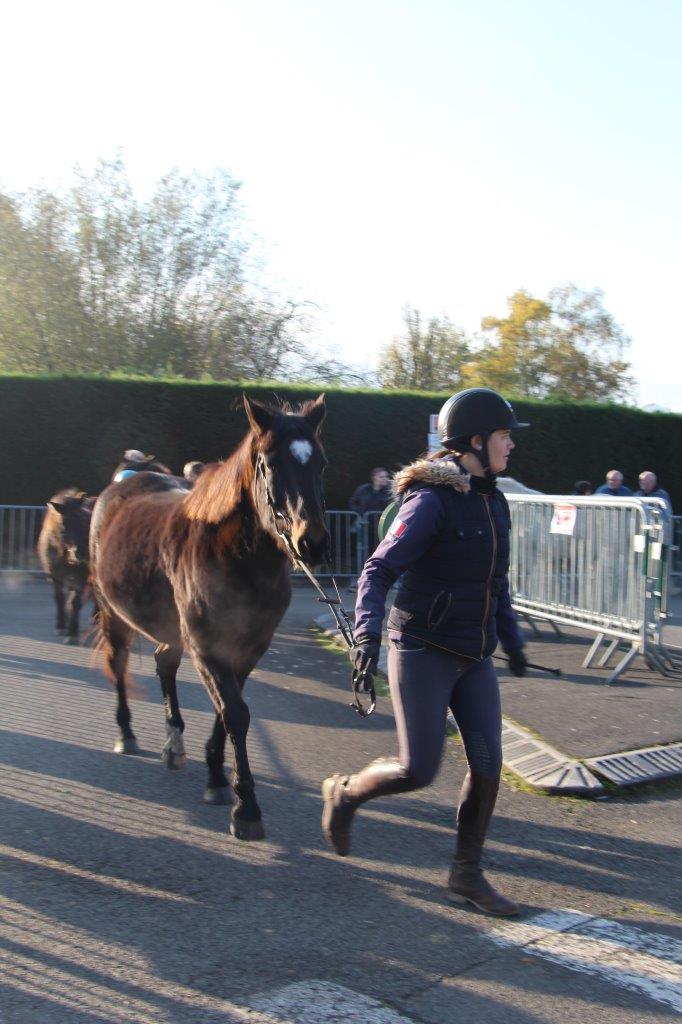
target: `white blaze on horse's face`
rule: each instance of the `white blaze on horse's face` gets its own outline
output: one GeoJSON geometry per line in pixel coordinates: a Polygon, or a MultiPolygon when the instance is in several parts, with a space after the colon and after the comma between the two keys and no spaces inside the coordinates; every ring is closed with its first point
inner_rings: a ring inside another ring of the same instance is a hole
{"type": "Polygon", "coordinates": [[[302,439],[297,439],[291,442],[290,447],[291,453],[296,460],[304,466],[309,460],[313,452],[313,446],[308,440],[302,439]]]}

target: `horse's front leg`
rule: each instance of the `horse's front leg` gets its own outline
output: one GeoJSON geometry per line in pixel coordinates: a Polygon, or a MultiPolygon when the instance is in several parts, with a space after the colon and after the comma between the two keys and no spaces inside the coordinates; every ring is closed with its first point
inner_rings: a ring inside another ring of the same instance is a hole
{"type": "Polygon", "coordinates": [[[55,628],[58,635],[66,635],[67,631],[65,609],[65,596],[62,581],[53,577],[52,582],[56,608],[56,624],[55,628]]]}
{"type": "Polygon", "coordinates": [[[166,716],[166,731],[167,739],[160,756],[169,770],[179,770],[186,765],[186,755],[183,738],[184,724],[180,711],[177,696],[176,675],[182,656],[182,647],[174,648],[160,643],[155,652],[156,670],[161,683],[166,716]]]}
{"type": "Polygon", "coordinates": [[[72,587],[69,591],[67,601],[68,620],[67,635],[65,643],[73,645],[78,645],[79,641],[79,618],[82,605],[82,591],[77,587],[72,587]]]}
{"type": "Polygon", "coordinates": [[[241,694],[241,688],[238,678],[228,666],[210,658],[195,656],[195,661],[216,709],[216,713],[222,720],[233,747],[233,787],[236,800],[231,813],[230,832],[234,837],[245,840],[257,840],[265,837],[261,812],[255,796],[255,785],[249,764],[246,741],[250,720],[250,712],[241,694]]]}

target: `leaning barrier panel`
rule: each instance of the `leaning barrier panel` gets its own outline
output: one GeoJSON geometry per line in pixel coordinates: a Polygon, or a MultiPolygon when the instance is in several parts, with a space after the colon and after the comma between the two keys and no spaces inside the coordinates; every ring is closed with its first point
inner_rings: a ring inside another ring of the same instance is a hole
{"type": "Polygon", "coordinates": [[[630,642],[630,649],[608,681],[613,682],[638,652],[644,655],[650,664],[664,671],[677,668],[661,641],[661,628],[667,613],[668,580],[672,545],[672,521],[663,503],[657,500],[543,495],[508,495],[512,518],[510,584],[513,607],[522,615],[544,619],[557,625],[577,626],[597,634],[584,665],[590,665],[606,636],[612,640],[599,664],[605,667],[621,639],[630,642]]]}

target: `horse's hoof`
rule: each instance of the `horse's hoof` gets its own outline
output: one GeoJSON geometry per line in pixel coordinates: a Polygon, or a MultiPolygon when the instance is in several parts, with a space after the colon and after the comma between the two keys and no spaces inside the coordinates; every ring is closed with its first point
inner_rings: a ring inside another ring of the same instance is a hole
{"type": "Polygon", "coordinates": [[[162,752],[161,759],[169,770],[174,771],[181,770],[186,766],[187,758],[186,753],[180,753],[180,754],[165,750],[162,752]]]}
{"type": "Polygon", "coordinates": [[[229,830],[231,835],[239,840],[254,841],[265,839],[265,830],[262,821],[256,821],[240,819],[233,819],[230,824],[229,830]]]}
{"type": "Polygon", "coordinates": [[[72,645],[76,646],[79,645],[79,640],[78,636],[72,636],[70,635],[65,637],[64,644],[68,645],[72,645]]]}
{"type": "Polygon", "coordinates": [[[205,789],[203,797],[204,802],[211,805],[230,805],[233,801],[232,791],[229,786],[215,787],[209,787],[205,789]]]}
{"type": "Polygon", "coordinates": [[[135,737],[120,738],[116,741],[113,749],[116,754],[135,754],[139,753],[138,745],[135,737]]]}

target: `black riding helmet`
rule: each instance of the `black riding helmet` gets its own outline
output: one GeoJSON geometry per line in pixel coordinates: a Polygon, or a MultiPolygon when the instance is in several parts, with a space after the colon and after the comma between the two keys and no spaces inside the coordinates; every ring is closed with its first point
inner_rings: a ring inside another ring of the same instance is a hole
{"type": "Polygon", "coordinates": [[[470,388],[457,393],[445,402],[440,411],[438,421],[438,430],[440,441],[444,448],[455,451],[475,454],[481,462],[486,475],[490,475],[487,439],[494,431],[529,427],[530,423],[519,423],[509,402],[496,392],[488,388],[470,388]],[[474,449],[471,445],[471,438],[475,435],[480,435],[483,441],[483,450],[474,449]]]}

